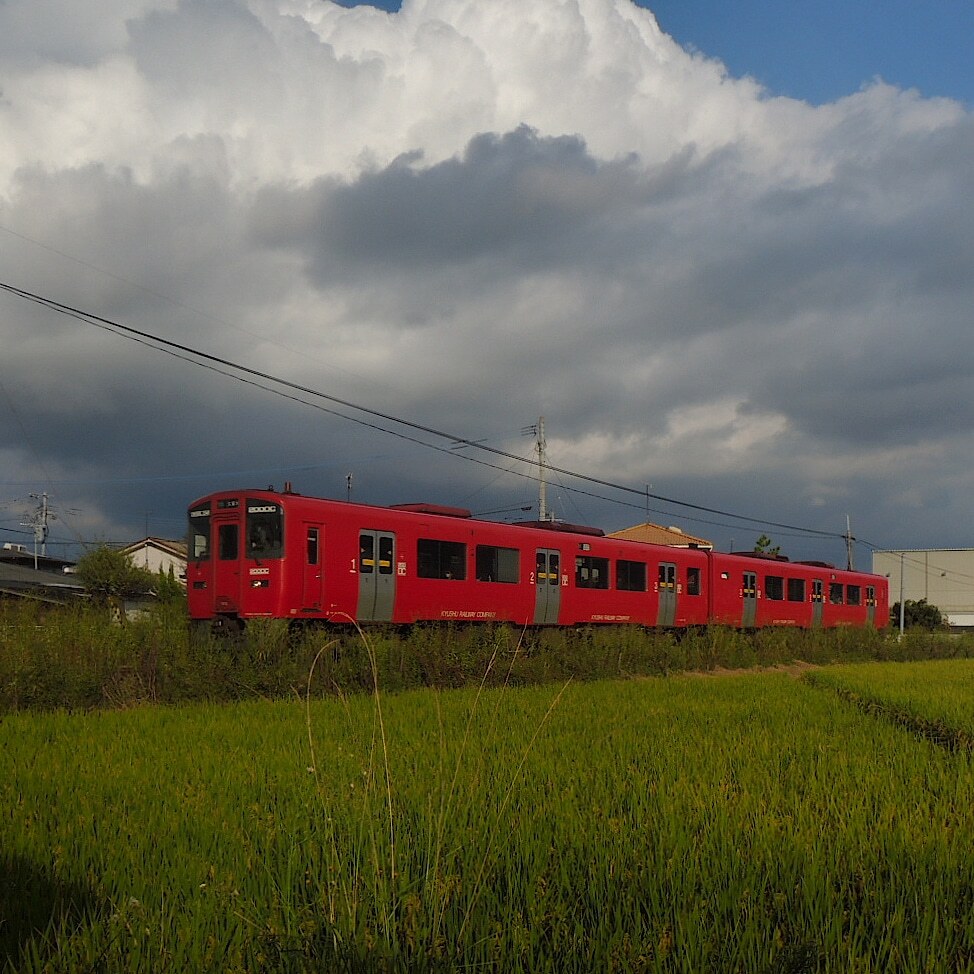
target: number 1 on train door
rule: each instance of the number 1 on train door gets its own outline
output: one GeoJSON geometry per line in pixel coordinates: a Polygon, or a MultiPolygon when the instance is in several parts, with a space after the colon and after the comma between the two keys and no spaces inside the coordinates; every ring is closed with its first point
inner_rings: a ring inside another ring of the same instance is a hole
{"type": "Polygon", "coordinates": [[[395,538],[394,534],[375,531],[364,531],[360,533],[358,562],[359,592],[357,619],[363,621],[392,621],[395,600],[395,538]]]}

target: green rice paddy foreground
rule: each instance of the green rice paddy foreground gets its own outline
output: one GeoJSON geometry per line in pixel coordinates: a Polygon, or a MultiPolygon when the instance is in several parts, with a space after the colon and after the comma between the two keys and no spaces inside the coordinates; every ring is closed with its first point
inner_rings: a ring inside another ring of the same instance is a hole
{"type": "Polygon", "coordinates": [[[381,697],[6,716],[0,722],[0,848],[2,852],[0,968],[17,972],[564,971],[919,972],[974,971],[974,810],[971,759],[866,713],[834,694],[783,675],[753,673],[726,677],[678,677],[541,688],[413,692],[381,697]]]}

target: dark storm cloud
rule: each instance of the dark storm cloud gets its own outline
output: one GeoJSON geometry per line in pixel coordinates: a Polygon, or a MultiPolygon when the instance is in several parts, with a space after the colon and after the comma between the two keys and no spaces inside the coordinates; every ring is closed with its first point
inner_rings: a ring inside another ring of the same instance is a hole
{"type": "Polygon", "coordinates": [[[256,225],[259,236],[269,242],[288,243],[288,234],[281,225],[280,210],[296,216],[302,245],[310,251],[311,276],[322,285],[341,277],[418,271],[462,265],[483,259],[503,265],[506,272],[515,263],[527,270],[572,262],[591,255],[600,224],[627,209],[629,195],[645,192],[629,162],[601,162],[590,156],[581,137],[545,138],[525,126],[506,134],[485,133],[471,140],[460,157],[423,167],[421,155],[407,155],[382,170],[365,174],[351,184],[327,182],[311,189],[269,193],[257,206],[256,225]]]}
{"type": "Polygon", "coordinates": [[[293,245],[302,252],[317,287],[358,280],[367,291],[378,281],[396,280],[396,302],[408,309],[414,294],[429,318],[436,299],[426,285],[447,275],[453,292],[473,294],[485,274],[505,288],[538,274],[564,275],[587,284],[556,342],[534,353],[529,346],[518,350],[523,371],[543,373],[552,387],[570,381],[574,400],[590,417],[617,413],[616,402],[604,395],[605,381],[625,384],[626,368],[659,348],[706,336],[723,345],[724,370],[715,374],[708,356],[688,356],[679,375],[664,377],[635,397],[650,409],[662,397],[673,403],[695,400],[702,382],[713,390],[744,390],[750,409],[780,412],[801,436],[866,443],[901,438],[907,415],[916,436],[969,419],[967,402],[957,403],[951,383],[963,379],[973,339],[963,311],[970,306],[972,205],[958,162],[970,148],[971,125],[968,119],[948,131],[907,138],[879,160],[846,160],[820,184],[790,189],[748,177],[734,151],[699,159],[685,153],[664,166],[639,167],[634,160],[599,164],[579,138],[546,139],[525,128],[504,136],[480,135],[457,158],[424,169],[412,158],[352,181],[270,194],[255,209],[256,232],[266,245],[293,245]],[[929,340],[917,317],[928,304],[934,289],[942,337],[950,336],[950,348],[929,340]],[[912,390],[912,406],[900,406],[906,386],[912,390]],[[953,406],[946,411],[935,406],[944,395],[953,406]]]}

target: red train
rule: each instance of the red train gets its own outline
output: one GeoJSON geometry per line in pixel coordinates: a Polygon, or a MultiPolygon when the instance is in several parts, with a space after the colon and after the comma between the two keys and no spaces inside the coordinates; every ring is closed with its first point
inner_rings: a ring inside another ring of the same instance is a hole
{"type": "Polygon", "coordinates": [[[534,625],[625,624],[679,628],[715,624],[746,628],[772,626],[885,626],[888,621],[888,586],[885,577],[837,569],[826,564],[649,544],[607,537],[597,529],[547,522],[507,524],[474,519],[468,510],[431,505],[372,506],[303,496],[286,490],[239,490],[210,494],[189,507],[188,607],[191,620],[229,628],[259,617],[336,622],[482,621],[534,625]]]}

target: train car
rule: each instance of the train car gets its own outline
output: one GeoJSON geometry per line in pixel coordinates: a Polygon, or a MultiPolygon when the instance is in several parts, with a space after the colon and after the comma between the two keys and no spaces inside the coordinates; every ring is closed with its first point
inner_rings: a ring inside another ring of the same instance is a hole
{"type": "Polygon", "coordinates": [[[888,585],[884,577],[838,569],[823,562],[791,562],[786,558],[741,552],[730,554],[712,554],[710,583],[713,621],[718,624],[747,628],[791,626],[804,628],[846,626],[885,628],[889,620],[888,585]]]}
{"type": "Polygon", "coordinates": [[[607,537],[600,530],[552,522],[526,522],[514,525],[475,519],[467,509],[421,504],[382,507],[302,496],[287,487],[283,490],[238,490],[215,493],[194,502],[189,509],[188,607],[191,620],[218,628],[238,628],[251,618],[274,618],[335,623],[508,622],[519,625],[628,624],[681,628],[717,622],[747,628],[765,625],[883,625],[885,588],[875,576],[820,570],[821,593],[832,593],[829,585],[842,587],[842,601],[816,603],[812,566],[758,570],[755,560],[736,555],[716,555],[704,549],[663,546],[607,537]],[[803,602],[778,597],[779,592],[797,593],[797,578],[806,581],[803,602]]]}

